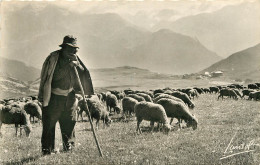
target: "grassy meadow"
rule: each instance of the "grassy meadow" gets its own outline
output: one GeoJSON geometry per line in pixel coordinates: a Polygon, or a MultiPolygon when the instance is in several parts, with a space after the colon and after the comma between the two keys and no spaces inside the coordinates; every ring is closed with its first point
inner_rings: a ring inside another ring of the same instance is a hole
{"type": "MultiPolygon", "coordinates": [[[[113,122],[110,127],[103,129],[101,124],[97,134],[103,153],[103,158],[100,157],[91,131],[89,122],[78,122],[76,126],[76,147],[74,151],[69,153],[60,153],[42,157],[40,149],[41,145],[40,141],[42,128],[39,123],[33,124],[33,131],[30,138],[26,138],[24,133],[21,137],[14,137],[15,130],[13,125],[3,125],[2,130],[3,136],[0,140],[0,164],[186,164],[250,164],[260,164],[260,114],[259,112],[260,102],[244,100],[239,99],[238,101],[229,99],[217,100],[217,94],[202,94],[199,98],[194,100],[196,106],[192,113],[195,114],[199,121],[198,129],[194,131],[190,128],[180,130],[174,129],[167,135],[160,132],[150,133],[147,129],[150,123],[144,120],[141,124],[144,134],[136,134],[136,120],[131,120],[128,122],[113,122]],[[255,151],[244,153],[221,159],[233,136],[232,146],[248,145],[251,141],[252,145],[247,148],[234,148],[232,154],[229,149],[225,156],[249,150],[255,151]]],[[[62,150],[60,131],[57,123],[56,132],[56,150],[62,150]]]]}
{"type": "MultiPolygon", "coordinates": [[[[103,129],[101,122],[100,129],[96,132],[103,154],[102,159],[99,155],[91,130],[90,123],[86,122],[87,117],[84,118],[84,122],[78,122],[75,127],[76,131],[76,147],[74,151],[67,153],[62,152],[47,156],[41,156],[41,134],[42,128],[39,123],[33,124],[33,131],[29,139],[25,137],[25,133],[20,137],[15,137],[15,132],[14,125],[2,125],[2,138],[0,138],[0,164],[98,164],[183,164],[185,165],[192,164],[260,164],[260,102],[243,99],[235,100],[231,99],[217,100],[217,94],[203,94],[193,100],[195,104],[195,109],[191,111],[197,117],[199,121],[198,127],[195,131],[190,128],[185,128],[179,131],[173,123],[174,129],[167,135],[157,131],[153,133],[148,131],[149,126],[149,122],[144,121],[140,124],[144,134],[136,134],[136,122],[134,118],[128,122],[120,122],[114,121],[110,127],[103,129]],[[230,146],[234,148],[231,151],[230,146]],[[224,154],[227,147],[229,148],[224,154]]],[[[136,85],[131,86],[131,82],[125,82],[132,89],[155,89],[167,87],[180,88],[197,86],[204,87],[219,85],[223,85],[226,83],[225,79],[197,80],[192,81],[186,80],[174,80],[176,81],[154,79],[156,80],[135,81],[136,85]]],[[[57,122],[56,133],[56,151],[62,150],[62,145],[59,125],[57,122]]],[[[126,89],[128,86],[108,84],[107,89],[114,89],[119,90],[126,89]]],[[[100,87],[99,90],[104,90],[100,87]]]]}

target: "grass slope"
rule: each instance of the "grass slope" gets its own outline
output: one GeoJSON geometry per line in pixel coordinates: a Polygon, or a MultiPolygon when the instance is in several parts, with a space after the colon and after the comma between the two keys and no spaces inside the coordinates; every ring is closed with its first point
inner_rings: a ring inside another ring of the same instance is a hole
{"type": "MultiPolygon", "coordinates": [[[[198,129],[194,131],[190,129],[184,129],[180,131],[171,131],[168,136],[160,132],[156,132],[152,134],[149,132],[145,132],[141,135],[135,134],[136,125],[136,121],[132,121],[128,123],[113,122],[110,128],[97,130],[97,135],[103,151],[104,157],[100,159],[90,128],[90,124],[85,122],[79,122],[76,126],[76,149],[71,153],[63,153],[42,157],[40,150],[41,126],[37,124],[34,125],[33,131],[31,138],[19,137],[14,137],[14,126],[8,125],[3,125],[2,131],[4,136],[0,140],[0,163],[3,164],[67,164],[186,164],[260,164],[260,150],[259,146],[251,146],[250,149],[254,149],[255,151],[234,156],[226,159],[220,160],[232,137],[236,134],[232,143],[235,146],[243,143],[248,144],[252,139],[255,143],[260,144],[260,133],[259,102],[244,100],[237,101],[228,99],[217,101],[217,95],[205,94],[194,100],[196,107],[193,112],[199,120],[198,129]]],[[[56,129],[56,147],[61,150],[62,147],[59,126],[56,129]]],[[[150,123],[143,121],[141,125],[144,130],[150,123]]],[[[244,150],[234,150],[234,154],[244,150]]]]}

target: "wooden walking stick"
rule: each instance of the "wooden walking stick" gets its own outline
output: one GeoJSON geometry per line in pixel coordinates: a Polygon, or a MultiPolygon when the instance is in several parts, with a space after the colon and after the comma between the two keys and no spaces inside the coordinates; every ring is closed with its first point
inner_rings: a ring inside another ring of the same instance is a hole
{"type": "Polygon", "coordinates": [[[87,113],[91,126],[95,141],[99,151],[101,157],[103,157],[103,156],[98,140],[96,136],[96,135],[93,125],[90,115],[89,109],[88,108],[87,103],[85,99],[84,89],[83,89],[79,76],[78,72],[76,68],[76,66],[74,66],[74,70],[77,77],[78,82],[81,90],[82,98],[83,96],[84,105],[88,113],[87,113]]]}

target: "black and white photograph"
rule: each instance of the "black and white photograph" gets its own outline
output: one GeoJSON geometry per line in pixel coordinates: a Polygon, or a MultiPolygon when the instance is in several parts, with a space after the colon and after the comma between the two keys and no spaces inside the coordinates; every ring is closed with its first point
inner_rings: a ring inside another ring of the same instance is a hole
{"type": "Polygon", "coordinates": [[[57,164],[116,165],[120,164],[139,165],[158,165],[171,164],[186,165],[203,164],[260,165],[260,0],[39,0],[1,0],[0,5],[0,164],[57,164]]]}

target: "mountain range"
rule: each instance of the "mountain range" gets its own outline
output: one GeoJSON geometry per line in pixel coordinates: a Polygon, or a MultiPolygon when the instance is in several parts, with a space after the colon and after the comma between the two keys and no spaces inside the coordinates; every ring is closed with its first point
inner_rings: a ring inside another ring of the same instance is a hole
{"type": "Polygon", "coordinates": [[[125,65],[143,68],[156,72],[175,74],[193,73],[201,70],[222,59],[215,53],[209,50],[204,46],[197,39],[171,31],[172,30],[162,29],[155,32],[151,32],[130,23],[123,19],[120,15],[113,13],[96,14],[80,13],[69,11],[63,8],[58,8],[50,4],[38,11],[32,6],[28,5],[20,9],[5,13],[5,24],[3,25],[4,37],[3,56],[13,59],[18,59],[33,67],[40,68],[44,60],[50,52],[59,49],[58,45],[62,43],[63,37],[68,34],[72,34],[78,36],[79,55],[86,65],[90,68],[101,68],[125,66],[125,65]]]}
{"type": "Polygon", "coordinates": [[[208,13],[203,13],[195,15],[184,17],[179,19],[175,21],[162,21],[153,26],[153,30],[157,31],[158,29],[165,28],[170,29],[175,32],[190,36],[196,38],[204,45],[210,50],[214,51],[219,55],[223,57],[227,57],[236,52],[240,51],[257,44],[260,42],[260,1],[256,1],[254,2],[248,2],[242,3],[238,5],[233,5],[227,6],[221,9],[214,12],[208,13]]]}

